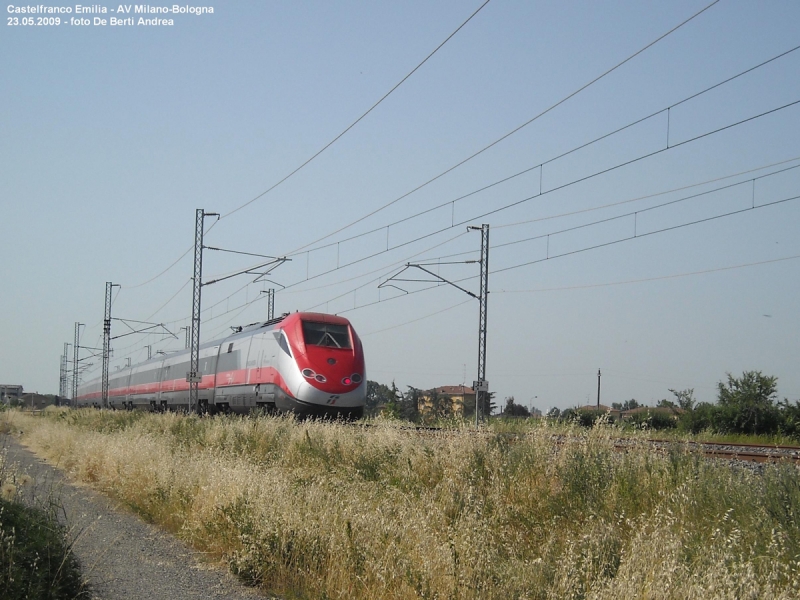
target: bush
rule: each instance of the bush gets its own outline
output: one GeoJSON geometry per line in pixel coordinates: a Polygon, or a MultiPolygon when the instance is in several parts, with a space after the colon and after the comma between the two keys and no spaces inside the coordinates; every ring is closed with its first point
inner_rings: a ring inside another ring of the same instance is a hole
{"type": "Polygon", "coordinates": [[[662,410],[649,411],[636,413],[629,418],[627,422],[642,429],[664,430],[677,428],[677,422],[674,416],[662,410]]]}
{"type": "Polygon", "coordinates": [[[50,600],[84,598],[90,597],[83,584],[78,565],[65,540],[65,530],[58,524],[54,514],[40,508],[29,507],[17,502],[0,499],[0,597],[7,599],[46,599],[50,600]]]}
{"type": "Polygon", "coordinates": [[[31,481],[27,475],[19,476],[7,469],[4,456],[0,455],[0,598],[11,600],[19,599],[34,600],[72,600],[91,597],[84,585],[78,564],[71,551],[67,541],[65,529],[58,523],[57,516],[58,505],[50,498],[36,506],[28,506],[18,499],[17,490],[31,481]]]}

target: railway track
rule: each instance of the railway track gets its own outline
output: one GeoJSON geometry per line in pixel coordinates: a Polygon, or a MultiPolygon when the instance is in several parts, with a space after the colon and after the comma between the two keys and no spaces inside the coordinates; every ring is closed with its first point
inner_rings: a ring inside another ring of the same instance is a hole
{"type": "MultiPolygon", "coordinates": [[[[779,462],[789,462],[800,465],[800,446],[789,446],[741,443],[736,444],[716,442],[683,442],[692,452],[701,453],[706,457],[762,463],[779,462]]],[[[670,444],[675,442],[666,442],[658,440],[651,440],[655,444],[670,444]]]]}
{"type": "MultiPolygon", "coordinates": [[[[659,452],[666,452],[677,446],[685,448],[691,453],[698,453],[708,458],[761,463],[770,463],[787,462],[800,465],[800,446],[792,446],[769,444],[734,443],[661,440],[657,439],[639,440],[627,438],[620,438],[614,441],[614,448],[619,451],[628,451],[634,448],[641,448],[643,442],[650,445],[653,449],[659,452]]],[[[404,430],[418,434],[447,433],[446,429],[431,427],[418,426],[403,428],[404,430]]],[[[566,438],[562,435],[554,435],[553,438],[557,445],[563,444],[566,438]]],[[[528,434],[502,434],[511,441],[528,434]]],[[[453,430],[454,434],[475,433],[475,431],[453,430]]],[[[372,427],[362,423],[361,427],[372,427]]]]}

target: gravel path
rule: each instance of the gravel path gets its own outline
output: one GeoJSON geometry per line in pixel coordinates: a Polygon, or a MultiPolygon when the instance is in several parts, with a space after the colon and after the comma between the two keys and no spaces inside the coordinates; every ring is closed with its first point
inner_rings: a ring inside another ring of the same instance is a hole
{"type": "Polygon", "coordinates": [[[66,522],[75,540],[73,549],[83,568],[83,574],[88,580],[95,598],[105,600],[167,599],[172,600],[195,599],[253,600],[266,597],[244,586],[226,571],[203,563],[201,555],[189,548],[172,536],[130,514],[117,509],[111,500],[92,491],[69,483],[62,472],[44,462],[8,435],[1,435],[0,446],[6,450],[9,465],[18,465],[20,471],[29,474],[35,480],[35,487],[27,491],[42,495],[52,487],[63,506],[66,522]]]}

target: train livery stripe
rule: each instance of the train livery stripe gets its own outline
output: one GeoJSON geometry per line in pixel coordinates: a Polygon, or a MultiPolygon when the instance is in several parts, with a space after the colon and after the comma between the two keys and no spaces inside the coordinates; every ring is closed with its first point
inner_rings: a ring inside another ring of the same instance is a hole
{"type": "MultiPolygon", "coordinates": [[[[270,383],[278,386],[288,395],[292,395],[289,389],[280,373],[274,367],[263,367],[261,368],[243,369],[225,372],[217,374],[215,383],[215,375],[204,375],[197,387],[201,390],[223,388],[231,386],[265,384],[270,383]]],[[[189,383],[184,379],[175,379],[157,383],[142,384],[119,388],[109,389],[109,398],[145,395],[154,395],[158,393],[184,392],[189,390],[189,383]]],[[[80,400],[101,399],[101,392],[95,392],[77,397],[80,400]]]]}

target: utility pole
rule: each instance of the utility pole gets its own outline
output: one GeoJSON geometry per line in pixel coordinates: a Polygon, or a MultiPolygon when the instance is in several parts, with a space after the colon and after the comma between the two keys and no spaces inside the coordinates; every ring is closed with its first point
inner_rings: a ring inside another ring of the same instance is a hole
{"type": "MultiPolygon", "coordinates": [[[[468,226],[467,231],[476,230],[481,231],[480,278],[480,290],[478,295],[426,268],[428,266],[438,266],[443,263],[430,263],[416,264],[408,263],[398,272],[381,283],[378,287],[393,287],[407,294],[407,291],[391,282],[445,283],[465,293],[469,296],[479,300],[479,333],[478,356],[478,379],[473,381],[473,389],[476,395],[475,424],[477,429],[480,422],[482,409],[489,404],[486,400],[489,384],[486,378],[487,335],[487,311],[489,267],[489,224],[483,224],[479,226],[468,226]],[[425,279],[408,279],[398,277],[411,268],[416,268],[426,273],[429,278],[425,279]]],[[[459,262],[468,263],[474,263],[479,261],[470,260],[459,262]]]]}
{"type": "Polygon", "coordinates": [[[147,350],[147,360],[150,360],[152,357],[152,345],[148,345],[146,346],[147,350]]]}
{"type": "Polygon", "coordinates": [[[479,336],[478,359],[478,376],[476,394],[476,428],[479,426],[480,413],[484,408],[488,409],[488,403],[484,399],[488,392],[488,384],[486,380],[487,328],[487,317],[488,283],[489,270],[488,266],[489,256],[489,224],[482,224],[480,228],[472,226],[468,229],[481,231],[480,283],[479,299],[479,336]]]}
{"type": "Polygon", "coordinates": [[[70,344],[65,341],[63,354],[61,356],[60,374],[59,383],[59,395],[61,398],[65,398],[69,395],[69,390],[67,382],[68,378],[68,349],[70,344]]]}
{"type": "Polygon", "coordinates": [[[59,390],[58,395],[61,399],[64,395],[65,364],[64,356],[62,353],[59,358],[59,390]]]}
{"type": "Polygon", "coordinates": [[[199,369],[200,321],[202,280],[203,225],[205,216],[215,216],[219,217],[219,213],[207,213],[202,209],[196,209],[194,257],[193,292],[191,333],[190,370],[187,374],[187,380],[190,385],[189,411],[199,411],[199,384],[202,378],[199,369]]]}
{"type": "Polygon", "coordinates": [[[105,287],[105,304],[103,334],[102,365],[102,393],[101,404],[103,408],[108,408],[109,382],[109,369],[110,355],[111,333],[111,317],[112,291],[113,287],[121,287],[111,282],[106,282],[105,287]]]}
{"type": "Polygon", "coordinates": [[[73,361],[72,390],[72,397],[73,401],[77,398],[78,382],[79,381],[78,374],[79,351],[80,343],[80,327],[85,325],[75,321],[74,328],[73,361]]]}
{"type": "Polygon", "coordinates": [[[68,342],[64,342],[64,393],[65,397],[70,397],[71,385],[69,365],[69,348],[72,344],[68,342]]]}
{"type": "Polygon", "coordinates": [[[191,330],[190,327],[181,327],[178,331],[184,330],[185,332],[185,349],[189,349],[190,343],[190,334],[191,330]]]}
{"type": "Polygon", "coordinates": [[[598,378],[597,391],[597,409],[599,412],[600,408],[600,387],[601,373],[600,369],[598,369],[597,378],[598,378]]]}

